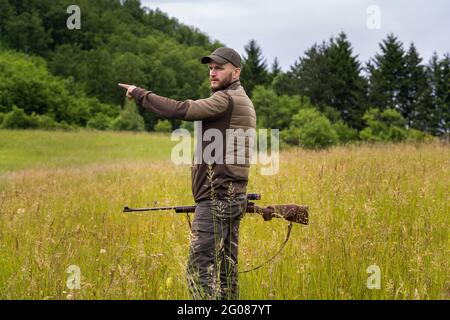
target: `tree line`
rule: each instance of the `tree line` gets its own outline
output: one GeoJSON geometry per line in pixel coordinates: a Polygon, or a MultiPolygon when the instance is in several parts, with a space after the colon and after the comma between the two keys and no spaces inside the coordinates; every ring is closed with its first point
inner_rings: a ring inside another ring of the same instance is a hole
{"type": "MultiPolygon", "coordinates": [[[[209,83],[205,67],[199,63],[199,58],[222,45],[197,29],[184,25],[157,9],[143,8],[139,0],[122,0],[76,1],[81,10],[81,30],[70,30],[66,27],[68,0],[0,0],[0,126],[7,128],[63,128],[89,127],[99,129],[165,131],[181,126],[189,128],[189,124],[178,121],[168,122],[125,101],[123,91],[116,86],[118,82],[132,83],[178,100],[203,98],[209,95],[209,83]]],[[[399,141],[407,139],[424,139],[428,136],[448,136],[450,132],[449,118],[450,55],[439,57],[435,54],[428,63],[424,63],[413,43],[406,50],[398,38],[390,33],[380,44],[380,52],[363,65],[359,60],[344,32],[335,37],[312,46],[284,73],[276,59],[269,68],[257,41],[251,40],[245,48],[242,81],[257,110],[259,127],[280,129],[284,143],[314,148],[361,140],[370,141],[399,141]]]]}
{"type": "Polygon", "coordinates": [[[294,143],[300,143],[302,133],[312,137],[317,134],[316,143],[323,145],[362,139],[372,141],[397,141],[409,138],[416,139],[427,135],[438,136],[448,136],[450,132],[450,57],[448,53],[441,58],[435,53],[426,65],[412,42],[407,50],[395,35],[390,34],[379,44],[380,52],[363,66],[353,51],[352,46],[345,33],[341,32],[338,36],[320,44],[313,44],[290,68],[287,72],[281,72],[277,58],[269,69],[263,55],[262,50],[254,40],[250,41],[245,49],[246,53],[242,79],[245,86],[250,92],[259,112],[259,125],[267,127],[274,126],[287,129],[284,136],[294,143]]]}

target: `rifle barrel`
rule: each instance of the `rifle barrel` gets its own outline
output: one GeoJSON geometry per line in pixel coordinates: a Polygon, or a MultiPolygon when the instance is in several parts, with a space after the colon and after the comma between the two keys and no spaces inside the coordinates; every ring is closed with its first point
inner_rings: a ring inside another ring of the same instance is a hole
{"type": "Polygon", "coordinates": [[[127,212],[144,211],[152,211],[169,210],[175,210],[176,207],[163,207],[145,208],[134,208],[124,207],[123,212],[127,212]]]}
{"type": "Polygon", "coordinates": [[[142,208],[130,208],[126,206],[123,208],[123,212],[135,212],[152,211],[156,211],[173,210],[177,213],[194,212],[195,210],[195,206],[180,206],[166,207],[162,207],[142,208]]]}

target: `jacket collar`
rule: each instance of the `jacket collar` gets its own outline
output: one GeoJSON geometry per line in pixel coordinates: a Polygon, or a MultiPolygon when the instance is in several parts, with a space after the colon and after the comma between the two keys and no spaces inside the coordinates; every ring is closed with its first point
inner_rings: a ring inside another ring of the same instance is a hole
{"type": "Polygon", "coordinates": [[[230,83],[228,87],[227,86],[228,91],[229,89],[233,90],[238,88],[241,84],[240,85],[240,80],[238,79],[230,83]]]}

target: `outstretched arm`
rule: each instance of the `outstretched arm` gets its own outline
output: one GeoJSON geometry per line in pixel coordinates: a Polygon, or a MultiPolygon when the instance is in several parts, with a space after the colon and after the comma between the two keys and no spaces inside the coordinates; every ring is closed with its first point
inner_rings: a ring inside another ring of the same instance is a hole
{"type": "Polygon", "coordinates": [[[217,92],[210,97],[205,99],[178,101],[165,97],[160,96],[150,91],[131,85],[119,83],[119,86],[127,90],[126,96],[133,99],[144,108],[153,112],[164,118],[173,119],[177,119],[193,121],[210,119],[218,117],[224,114],[228,109],[230,105],[229,96],[223,92],[217,92]]]}

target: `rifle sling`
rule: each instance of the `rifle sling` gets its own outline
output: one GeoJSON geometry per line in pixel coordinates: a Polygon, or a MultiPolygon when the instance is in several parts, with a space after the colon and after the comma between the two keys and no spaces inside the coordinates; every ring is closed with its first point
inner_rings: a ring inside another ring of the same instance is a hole
{"type": "Polygon", "coordinates": [[[187,221],[189,226],[190,231],[192,231],[191,219],[190,218],[189,212],[186,212],[187,221]]]}
{"type": "Polygon", "coordinates": [[[269,259],[263,263],[254,268],[243,271],[237,272],[240,273],[246,273],[257,270],[266,264],[274,260],[282,251],[289,239],[293,224],[291,221],[288,226],[288,228],[285,240],[284,241],[277,253],[269,259]]]}

